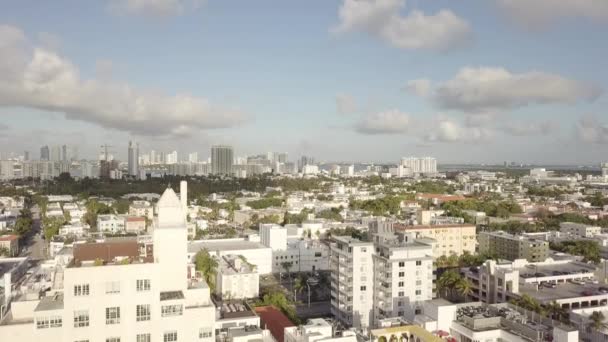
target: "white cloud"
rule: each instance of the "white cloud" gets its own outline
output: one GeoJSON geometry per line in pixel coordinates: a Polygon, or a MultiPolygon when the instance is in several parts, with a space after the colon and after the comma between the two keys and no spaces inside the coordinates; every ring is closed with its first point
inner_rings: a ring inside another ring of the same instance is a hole
{"type": "Polygon", "coordinates": [[[206,99],[184,94],[169,96],[158,92],[137,88],[125,83],[108,81],[97,79],[82,79],[78,68],[68,60],[51,51],[31,45],[20,30],[11,26],[0,26],[0,106],[11,106],[35,108],[52,112],[64,113],[66,118],[94,123],[109,128],[140,135],[163,135],[182,136],[203,129],[229,127],[242,123],[246,118],[238,110],[218,108],[206,99]]]}
{"type": "Polygon", "coordinates": [[[529,28],[535,29],[545,27],[558,21],[565,18],[573,18],[577,17],[599,21],[608,22],[608,1],[604,0],[498,0],[499,7],[507,13],[512,18],[518,22],[529,28]]]}
{"type": "Polygon", "coordinates": [[[429,94],[431,90],[432,85],[430,80],[426,79],[418,79],[416,80],[412,80],[408,82],[405,88],[406,91],[414,95],[421,97],[427,97],[429,94]]]}
{"type": "Polygon", "coordinates": [[[471,143],[489,140],[493,135],[493,133],[490,129],[483,127],[470,127],[464,126],[459,123],[447,118],[442,118],[438,122],[433,124],[433,126],[424,137],[424,140],[431,142],[458,143],[471,143]]]}
{"type": "Polygon", "coordinates": [[[395,47],[406,49],[447,50],[465,45],[470,42],[472,34],[469,24],[449,10],[443,9],[433,15],[426,15],[418,10],[413,10],[404,17],[400,12],[405,8],[405,0],[344,0],[338,12],[339,24],[331,30],[337,33],[343,33],[356,31],[365,32],[378,37],[395,47]]]}
{"type": "Polygon", "coordinates": [[[393,109],[388,111],[380,112],[368,115],[358,122],[355,126],[356,131],[363,134],[398,134],[407,132],[411,125],[411,121],[408,114],[395,109],[393,109]]]}
{"type": "Polygon", "coordinates": [[[570,103],[581,101],[591,101],[597,98],[602,92],[600,88],[592,84],[569,79],[559,75],[536,71],[515,74],[503,68],[483,67],[465,67],[460,70],[454,78],[439,84],[434,89],[430,99],[440,108],[459,110],[467,112],[483,112],[517,108],[533,104],[570,103]]]}
{"type": "Polygon", "coordinates": [[[343,115],[347,114],[351,114],[357,110],[357,106],[355,100],[351,95],[345,94],[339,94],[337,95],[336,96],[336,105],[337,111],[338,113],[343,115]]]}
{"type": "Polygon", "coordinates": [[[576,132],[579,139],[580,140],[587,143],[600,144],[608,144],[608,124],[601,122],[594,116],[587,116],[580,118],[576,124],[576,132]]]}
{"type": "Polygon", "coordinates": [[[556,122],[548,121],[543,121],[539,122],[514,122],[508,123],[499,128],[506,133],[513,136],[546,136],[554,132],[558,128],[558,124],[556,122]]]}
{"type": "Polygon", "coordinates": [[[119,14],[131,14],[158,17],[166,17],[180,15],[189,10],[197,9],[202,4],[203,0],[110,0],[110,8],[112,12],[119,14]]]}

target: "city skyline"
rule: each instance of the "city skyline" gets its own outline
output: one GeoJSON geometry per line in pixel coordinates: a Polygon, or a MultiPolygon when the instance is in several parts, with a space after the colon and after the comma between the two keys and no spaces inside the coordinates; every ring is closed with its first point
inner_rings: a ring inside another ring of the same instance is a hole
{"type": "MultiPolygon", "coordinates": [[[[379,1],[348,0],[283,4],[261,1],[254,4],[229,1],[171,1],[139,2],[116,0],[83,5],[60,1],[33,5],[28,1],[3,5],[0,18],[0,152],[37,153],[42,145],[78,145],[80,157],[96,157],[100,143],[138,141],[143,150],[208,152],[212,145],[231,144],[237,155],[251,155],[264,151],[283,150],[292,156],[311,155],[318,160],[388,162],[403,155],[432,156],[446,163],[501,163],[505,161],[540,164],[596,164],[606,159],[605,149],[608,142],[608,119],[605,111],[608,71],[598,67],[608,56],[602,36],[608,22],[608,6],[600,2],[565,0],[556,5],[549,1],[498,0],[481,3],[472,2],[383,0],[379,1]],[[79,13],[67,21],[66,13],[79,13]]],[[[122,142],[116,149],[120,159],[127,160],[122,142]]]]}

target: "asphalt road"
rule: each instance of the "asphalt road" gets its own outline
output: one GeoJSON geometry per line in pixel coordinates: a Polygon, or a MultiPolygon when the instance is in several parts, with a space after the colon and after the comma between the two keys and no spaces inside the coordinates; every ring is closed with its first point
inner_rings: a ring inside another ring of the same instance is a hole
{"type": "Polygon", "coordinates": [[[32,229],[26,238],[22,240],[23,246],[21,248],[20,256],[29,256],[33,260],[42,260],[46,259],[46,242],[42,236],[42,231],[40,221],[39,209],[36,205],[32,209],[33,226],[32,229]]]}

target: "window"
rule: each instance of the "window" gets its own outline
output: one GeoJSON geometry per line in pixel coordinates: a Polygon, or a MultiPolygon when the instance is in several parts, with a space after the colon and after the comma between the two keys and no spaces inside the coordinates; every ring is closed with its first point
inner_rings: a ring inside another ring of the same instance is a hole
{"type": "Polygon", "coordinates": [[[212,332],[212,328],[200,328],[199,331],[199,338],[202,339],[207,338],[211,338],[213,334],[212,332]]]}
{"type": "Polygon", "coordinates": [[[362,291],[366,291],[366,286],[361,286],[360,289],[362,291]]]}
{"type": "Polygon", "coordinates": [[[398,263],[399,267],[404,267],[405,266],[405,262],[400,262],[398,263]]]}
{"type": "Polygon", "coordinates": [[[106,282],[106,291],[105,289],[106,294],[116,294],[120,293],[120,282],[118,281],[109,281],[111,282],[106,282]]]}
{"type": "Polygon", "coordinates": [[[150,342],[151,340],[151,335],[148,333],[144,334],[138,334],[136,337],[136,342],[150,342]]]}
{"type": "Polygon", "coordinates": [[[51,328],[62,327],[62,317],[60,316],[52,316],[48,317],[40,317],[36,319],[36,325],[37,329],[42,329],[51,328]]]}
{"type": "Polygon", "coordinates": [[[136,287],[138,292],[146,291],[150,291],[150,279],[141,279],[136,281],[136,287]]]}
{"type": "Polygon", "coordinates": [[[120,337],[108,337],[110,338],[106,338],[106,342],[120,342],[120,337]]]}
{"type": "Polygon", "coordinates": [[[172,342],[177,341],[177,331],[171,331],[169,332],[165,332],[163,336],[163,342],[172,342]]]}
{"type": "Polygon", "coordinates": [[[74,311],[74,327],[76,328],[89,326],[89,312],[86,310],[80,310],[78,311],[74,311]]]}
{"type": "Polygon", "coordinates": [[[418,260],[417,262],[416,260],[416,266],[421,266],[422,265],[422,261],[418,260]]]}
{"type": "Polygon", "coordinates": [[[182,315],[183,307],[181,304],[179,305],[166,305],[161,307],[161,316],[163,317],[174,316],[178,316],[182,315]]]}
{"type": "Polygon", "coordinates": [[[398,275],[400,277],[404,277],[405,273],[403,272],[399,272],[398,275]]]}
{"type": "Polygon", "coordinates": [[[415,295],[421,295],[421,290],[416,290],[415,293],[415,295]]]}
{"type": "Polygon", "coordinates": [[[106,308],[106,324],[119,324],[120,322],[120,307],[108,307],[110,308],[106,308]]]}
{"type": "Polygon", "coordinates": [[[405,282],[402,281],[398,282],[398,286],[401,287],[405,286],[404,285],[404,283],[405,282]]]}
{"type": "Polygon", "coordinates": [[[398,294],[399,297],[403,297],[404,296],[404,292],[403,291],[399,291],[398,294]]]}
{"type": "Polygon", "coordinates": [[[419,286],[423,283],[422,282],[421,280],[416,280],[416,285],[419,286]]]}
{"type": "Polygon", "coordinates": [[[141,305],[137,305],[136,308],[136,319],[138,322],[141,321],[146,321],[150,320],[150,305],[148,304],[145,304],[141,305]]]}
{"type": "Polygon", "coordinates": [[[315,252],[314,256],[317,257],[321,257],[322,255],[322,253],[320,252],[315,252]]]}
{"type": "Polygon", "coordinates": [[[89,284],[80,284],[74,286],[74,296],[88,296],[90,293],[89,284]]]}

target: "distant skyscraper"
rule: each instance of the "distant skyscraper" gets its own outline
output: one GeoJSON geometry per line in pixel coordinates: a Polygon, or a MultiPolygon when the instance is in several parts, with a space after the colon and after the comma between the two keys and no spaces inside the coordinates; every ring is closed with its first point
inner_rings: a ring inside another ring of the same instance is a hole
{"type": "Polygon", "coordinates": [[[62,160],[61,155],[61,146],[57,145],[53,146],[52,147],[50,153],[50,160],[53,161],[60,161],[62,160]]]}
{"type": "Polygon", "coordinates": [[[42,160],[46,161],[50,160],[50,153],[48,145],[44,145],[46,146],[42,146],[40,150],[40,160],[42,160]]]}
{"type": "Polygon", "coordinates": [[[72,160],[78,160],[78,146],[71,145],[73,146],[69,146],[69,159],[72,160]]]}
{"type": "Polygon", "coordinates": [[[196,152],[192,152],[194,153],[190,153],[188,157],[188,161],[191,163],[197,163],[198,161],[198,153],[196,152]]]}
{"type": "Polygon", "coordinates": [[[167,154],[166,156],[165,163],[168,164],[174,164],[178,163],[178,153],[177,151],[173,151],[173,152],[167,154]]]}
{"type": "Polygon", "coordinates": [[[310,165],[314,164],[314,158],[306,156],[302,156],[299,162],[298,168],[301,170],[303,170],[306,165],[310,165]]]}
{"type": "Polygon", "coordinates": [[[155,151],[153,150],[151,150],[150,153],[150,158],[149,156],[150,162],[150,164],[156,164],[157,162],[157,156],[155,151]]]}
{"type": "Polygon", "coordinates": [[[281,163],[286,163],[288,159],[288,154],[286,153],[278,153],[275,159],[275,161],[277,161],[281,163]]]}
{"type": "Polygon", "coordinates": [[[129,140],[128,153],[128,172],[130,176],[135,176],[136,178],[139,174],[139,144],[137,143],[134,145],[131,140],[130,142],[129,140]]]}
{"type": "Polygon", "coordinates": [[[24,151],[24,160],[27,161],[29,160],[29,151],[24,151]]]}
{"type": "Polygon", "coordinates": [[[68,149],[67,145],[62,145],[61,148],[61,161],[68,161],[69,157],[68,156],[68,149]]]}
{"type": "Polygon", "coordinates": [[[212,174],[219,175],[232,175],[233,157],[233,150],[231,146],[220,145],[216,145],[211,147],[211,158],[212,174]]]}

